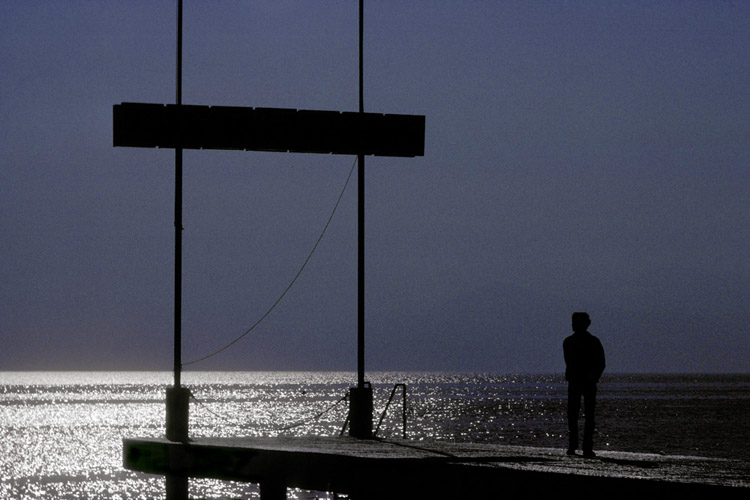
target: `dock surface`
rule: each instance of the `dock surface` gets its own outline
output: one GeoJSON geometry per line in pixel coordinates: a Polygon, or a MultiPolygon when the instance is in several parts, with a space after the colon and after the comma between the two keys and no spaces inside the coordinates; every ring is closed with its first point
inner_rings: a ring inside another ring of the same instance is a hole
{"type": "Polygon", "coordinates": [[[130,470],[176,477],[198,477],[260,483],[262,500],[284,498],[287,487],[347,494],[356,499],[385,498],[436,498],[454,495],[458,498],[491,498],[502,494],[522,498],[540,498],[552,495],[556,498],[631,498],[635,495],[668,495],[683,498],[702,498],[712,494],[722,498],[748,498],[750,494],[750,465],[746,461],[605,451],[594,459],[567,456],[562,449],[554,449],[487,444],[400,440],[361,440],[348,437],[276,437],[272,438],[199,438],[184,444],[161,439],[124,439],[123,444],[124,466],[130,470]]]}

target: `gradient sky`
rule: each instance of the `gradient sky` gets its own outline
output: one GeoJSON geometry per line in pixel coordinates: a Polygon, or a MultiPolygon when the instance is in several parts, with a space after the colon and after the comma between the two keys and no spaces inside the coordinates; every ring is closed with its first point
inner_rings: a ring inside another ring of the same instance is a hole
{"type": "MultiPolygon", "coordinates": [[[[588,311],[606,350],[610,372],[750,372],[750,2],[500,1],[366,1],[365,14],[365,111],[426,115],[426,155],[417,159],[368,158],[366,178],[367,370],[563,372],[562,339],[569,334],[572,311],[588,311]]],[[[112,147],[112,106],[121,102],[175,102],[175,1],[31,2],[18,0],[0,3],[0,369],[172,369],[174,151],[112,147]]],[[[251,152],[185,151],[183,361],[190,361],[222,346],[253,325],[288,285],[317,239],[344,184],[355,157],[251,152]]],[[[209,1],[185,0],[183,103],[344,110],[357,110],[357,1],[209,1]]],[[[356,370],[356,183],[352,181],[319,248],[291,292],[253,333],[220,355],[190,368],[238,370],[356,370]]]]}

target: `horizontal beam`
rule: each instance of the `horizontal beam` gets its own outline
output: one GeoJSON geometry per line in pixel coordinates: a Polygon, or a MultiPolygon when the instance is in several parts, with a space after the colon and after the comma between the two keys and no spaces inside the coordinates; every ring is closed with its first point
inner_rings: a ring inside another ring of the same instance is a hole
{"type": "Polygon", "coordinates": [[[265,108],[155,104],[147,103],[122,103],[113,107],[113,145],[127,147],[241,150],[309,153],[356,154],[403,157],[424,156],[425,117],[421,115],[407,115],[265,108]]]}

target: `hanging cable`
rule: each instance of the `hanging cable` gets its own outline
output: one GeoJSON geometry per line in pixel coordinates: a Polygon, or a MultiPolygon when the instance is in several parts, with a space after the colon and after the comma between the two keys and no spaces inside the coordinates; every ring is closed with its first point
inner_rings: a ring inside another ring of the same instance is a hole
{"type": "MultiPolygon", "coordinates": [[[[311,417],[303,421],[293,424],[273,429],[281,432],[289,430],[314,423],[334,408],[340,403],[348,399],[348,393],[331,404],[322,411],[311,417]]],[[[196,403],[213,416],[221,421],[232,423],[237,426],[243,428],[251,427],[246,423],[239,423],[236,419],[225,414],[223,415],[214,411],[209,408],[207,403],[196,397],[193,391],[189,389],[189,395],[196,403]]]]}
{"type": "Polygon", "coordinates": [[[246,423],[240,423],[234,418],[226,415],[222,415],[210,409],[206,403],[196,397],[192,390],[188,388],[190,397],[200,406],[204,409],[209,413],[221,421],[232,423],[237,426],[243,428],[249,427],[246,423]]]}
{"type": "Polygon", "coordinates": [[[346,400],[349,396],[348,393],[342,397],[338,400],[330,405],[325,409],[309,419],[293,424],[283,427],[278,430],[284,431],[310,424],[318,420],[341,402],[346,400]]]}
{"type": "Polygon", "coordinates": [[[230,347],[246,336],[256,328],[273,310],[281,301],[297,280],[303,271],[313,255],[327,230],[342,199],[357,163],[357,159],[355,158],[344,185],[328,219],[320,235],[300,268],[289,284],[277,299],[263,315],[251,326],[242,334],[221,348],[209,354],[197,359],[182,364],[183,367],[194,364],[212,357],[222,352],[230,347]]]}

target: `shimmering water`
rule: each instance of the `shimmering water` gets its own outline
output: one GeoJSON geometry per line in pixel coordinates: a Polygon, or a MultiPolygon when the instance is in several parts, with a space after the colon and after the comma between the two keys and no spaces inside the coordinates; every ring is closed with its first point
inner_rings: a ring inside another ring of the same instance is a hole
{"type": "MultiPolygon", "coordinates": [[[[0,376],[0,499],[48,498],[77,499],[112,498],[163,498],[165,485],[161,477],[129,472],[122,468],[121,443],[123,437],[163,437],[165,387],[171,383],[170,372],[6,372],[0,376]]],[[[750,375],[613,375],[604,377],[599,390],[597,449],[750,459],[750,375]]],[[[395,383],[408,384],[407,432],[410,438],[484,442],[563,448],[566,443],[565,403],[566,385],[560,376],[429,373],[372,373],[376,411],[381,411],[395,383]]],[[[190,401],[190,436],[338,435],[346,416],[347,406],[339,401],[356,379],[353,373],[309,372],[186,372],[182,379],[199,401],[190,401]]],[[[256,486],[222,481],[192,480],[190,498],[258,498],[256,486]]],[[[401,408],[397,397],[379,432],[380,437],[401,436],[401,408]]],[[[314,492],[295,491],[297,498],[314,498],[314,492]]]]}

